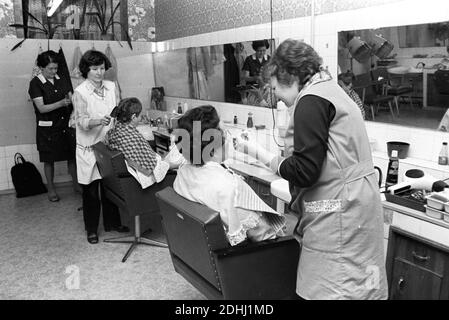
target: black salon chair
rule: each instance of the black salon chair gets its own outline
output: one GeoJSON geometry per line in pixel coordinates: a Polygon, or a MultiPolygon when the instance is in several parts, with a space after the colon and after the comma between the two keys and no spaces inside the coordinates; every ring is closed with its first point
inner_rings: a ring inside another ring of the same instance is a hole
{"type": "Polygon", "coordinates": [[[410,82],[408,85],[404,80],[404,76],[395,76],[389,73],[386,68],[379,68],[371,71],[373,81],[383,82],[383,85],[377,87],[377,92],[386,95],[393,96],[396,107],[397,114],[399,117],[399,98],[407,97],[411,108],[413,108],[413,102],[412,95],[414,91],[413,82],[410,82]]]}
{"type": "Polygon", "coordinates": [[[353,84],[353,88],[361,98],[364,104],[370,106],[372,120],[375,120],[375,115],[378,109],[382,105],[387,105],[389,109],[393,119],[395,119],[395,116],[392,102],[394,101],[394,97],[378,91],[379,86],[383,86],[384,82],[382,81],[373,81],[370,72],[354,76],[353,84]]]}
{"type": "Polygon", "coordinates": [[[297,241],[291,236],[261,242],[240,244],[232,247],[228,243],[219,213],[214,211],[203,205],[187,200],[176,193],[172,188],[168,187],[156,194],[161,210],[162,221],[168,244],[170,253],[175,270],[209,299],[287,299],[295,297],[296,276],[299,253],[299,246],[297,241]]]}
{"type": "MultiPolygon", "coordinates": [[[[154,240],[144,237],[141,233],[141,215],[159,215],[159,207],[155,195],[156,192],[173,185],[175,174],[171,172],[168,173],[164,180],[145,189],[143,189],[133,176],[128,171],[125,163],[123,154],[118,151],[111,151],[103,142],[99,142],[93,146],[99,172],[102,177],[102,181],[106,197],[120,208],[124,212],[134,219],[134,236],[107,239],[103,242],[120,243],[132,243],[122,260],[124,263],[137,245],[148,245],[162,247],[168,247],[165,243],[154,240]]],[[[148,229],[143,233],[146,234],[152,230],[148,229]]]]}

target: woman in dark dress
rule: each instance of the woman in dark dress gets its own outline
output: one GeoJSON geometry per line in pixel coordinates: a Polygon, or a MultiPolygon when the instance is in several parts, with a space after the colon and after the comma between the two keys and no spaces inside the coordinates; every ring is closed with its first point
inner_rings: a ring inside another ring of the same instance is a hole
{"type": "Polygon", "coordinates": [[[56,52],[50,50],[40,54],[37,59],[37,65],[40,69],[41,73],[32,79],[30,83],[28,92],[32,100],[36,116],[36,138],[37,148],[39,152],[40,162],[44,162],[44,168],[48,190],[48,199],[53,202],[58,201],[59,197],[56,192],[54,184],[54,162],[59,161],[67,161],[68,165],[68,170],[71,175],[75,190],[79,189],[76,176],[75,147],[68,133],[68,123],[72,109],[70,85],[60,78],[57,73],[58,69],[58,60],[56,52]]]}
{"type": "Polygon", "coordinates": [[[261,40],[252,42],[252,47],[255,53],[247,57],[241,70],[244,72],[243,78],[246,82],[246,84],[251,85],[257,85],[260,80],[261,76],[261,68],[267,64],[270,60],[270,56],[266,52],[269,48],[270,44],[269,44],[268,40],[261,40]]]}

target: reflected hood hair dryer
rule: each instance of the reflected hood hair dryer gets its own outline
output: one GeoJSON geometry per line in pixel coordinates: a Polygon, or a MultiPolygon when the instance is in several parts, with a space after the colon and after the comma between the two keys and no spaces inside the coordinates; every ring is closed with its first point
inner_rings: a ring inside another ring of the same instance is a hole
{"type": "Polygon", "coordinates": [[[405,178],[404,182],[399,183],[388,188],[388,191],[392,194],[399,194],[408,190],[414,189],[439,192],[444,190],[444,188],[449,187],[449,185],[442,181],[437,179],[430,175],[425,174],[422,170],[416,169],[410,169],[405,174],[405,178]]]}

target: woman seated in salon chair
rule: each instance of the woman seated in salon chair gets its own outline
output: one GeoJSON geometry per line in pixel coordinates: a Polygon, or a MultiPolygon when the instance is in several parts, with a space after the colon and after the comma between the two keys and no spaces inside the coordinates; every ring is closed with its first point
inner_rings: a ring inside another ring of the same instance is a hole
{"type": "Polygon", "coordinates": [[[181,156],[176,148],[172,148],[170,153],[164,159],[152,149],[150,145],[136,128],[141,121],[142,104],[136,97],[126,98],[121,100],[117,108],[113,111],[112,116],[117,120],[115,126],[107,132],[104,142],[110,148],[122,152],[126,160],[128,166],[132,168],[136,171],[136,177],[143,187],[147,187],[155,183],[163,180],[169,169],[175,168],[180,164],[173,161],[173,153],[179,154],[178,161],[181,156]]]}
{"type": "Polygon", "coordinates": [[[207,105],[195,108],[190,110],[178,120],[178,128],[186,131],[189,135],[189,141],[181,141],[183,154],[187,159],[186,163],[180,166],[173,187],[178,194],[191,201],[200,203],[220,213],[220,216],[225,228],[228,240],[231,245],[236,245],[248,239],[252,241],[262,241],[284,235],[285,217],[273,210],[259,198],[247,183],[239,176],[233,172],[222,163],[227,157],[232,147],[232,140],[226,139],[225,134],[220,125],[220,120],[214,107],[207,105]],[[193,127],[200,123],[201,135],[193,134],[193,127]],[[185,154],[188,149],[189,155],[185,154]]]}

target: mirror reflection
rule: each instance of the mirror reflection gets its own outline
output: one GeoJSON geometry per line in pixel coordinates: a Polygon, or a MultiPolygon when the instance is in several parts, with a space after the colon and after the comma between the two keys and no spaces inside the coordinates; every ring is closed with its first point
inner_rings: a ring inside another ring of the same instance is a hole
{"type": "Polygon", "coordinates": [[[359,104],[367,120],[445,131],[449,131],[449,22],[359,30],[342,31],[338,33],[338,51],[339,83],[346,92],[359,104]]]}
{"type": "Polygon", "coordinates": [[[275,107],[276,100],[269,85],[270,76],[267,68],[264,68],[270,60],[271,54],[275,48],[275,39],[263,39],[259,40],[220,45],[197,47],[154,53],[155,82],[158,87],[163,87],[167,96],[224,102],[250,105],[264,107],[275,107]]]}

